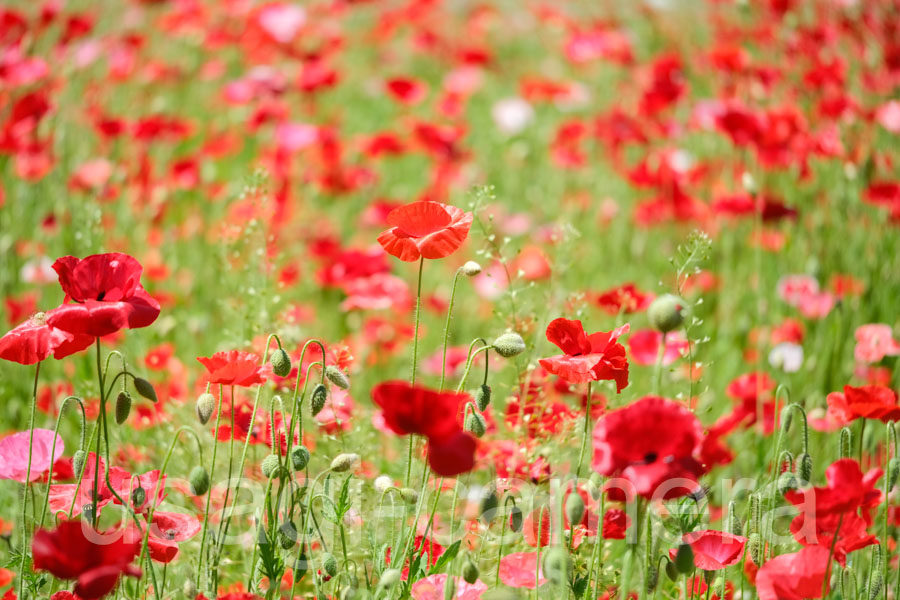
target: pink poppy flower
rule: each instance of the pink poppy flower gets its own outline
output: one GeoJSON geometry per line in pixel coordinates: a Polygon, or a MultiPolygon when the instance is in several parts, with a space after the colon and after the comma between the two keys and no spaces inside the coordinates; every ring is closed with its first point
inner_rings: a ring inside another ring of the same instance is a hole
{"type": "Polygon", "coordinates": [[[18,432],[0,440],[0,479],[9,479],[24,483],[28,481],[32,482],[38,480],[51,466],[51,452],[57,460],[64,452],[64,444],[62,438],[51,430],[41,429],[34,429],[30,476],[27,475],[29,471],[28,466],[29,445],[31,436],[31,431],[18,432]],[[54,439],[56,443],[55,452],[53,451],[54,439]]]}
{"type": "MultiPolygon", "coordinates": [[[[660,343],[662,342],[663,334],[653,330],[647,329],[634,332],[628,340],[628,345],[633,361],[640,365],[651,365],[655,364],[658,356],[660,343]]],[[[674,332],[666,335],[666,343],[662,361],[662,365],[669,365],[688,352],[689,343],[680,332],[674,332]]]]}
{"type": "MultiPolygon", "coordinates": [[[[537,564],[537,552],[520,552],[506,555],[500,560],[499,571],[500,580],[509,587],[535,589],[535,572],[537,564]]],[[[537,586],[543,585],[547,580],[544,578],[541,569],[538,573],[537,586]]]]}
{"type": "Polygon", "coordinates": [[[742,558],[747,538],[715,530],[706,530],[688,533],[683,536],[683,541],[690,546],[693,552],[695,565],[697,569],[709,571],[720,570],[738,563],[742,558]]]}
{"type": "MultiPolygon", "coordinates": [[[[419,580],[411,586],[411,597],[415,600],[444,600],[444,588],[448,574],[434,574],[419,580]]],[[[456,593],[451,597],[460,600],[479,600],[488,588],[486,584],[479,580],[472,584],[465,582],[462,578],[456,577],[456,593]]]]}
{"type": "Polygon", "coordinates": [[[886,356],[893,356],[900,355],[900,343],[894,340],[892,328],[885,324],[866,324],[857,328],[854,335],[857,342],[854,351],[854,355],[857,361],[865,363],[875,363],[880,361],[886,356]]]}

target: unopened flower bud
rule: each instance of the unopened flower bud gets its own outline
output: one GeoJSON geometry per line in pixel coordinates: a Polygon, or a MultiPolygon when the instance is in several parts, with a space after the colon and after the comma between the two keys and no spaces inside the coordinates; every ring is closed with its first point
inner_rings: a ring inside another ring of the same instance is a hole
{"type": "Polygon", "coordinates": [[[184,596],[189,599],[194,599],[198,595],[198,591],[195,583],[192,578],[188,578],[185,582],[182,587],[182,591],[184,596]]]}
{"type": "Polygon", "coordinates": [[[646,590],[648,594],[652,594],[656,588],[658,584],[659,576],[659,572],[655,562],[650,562],[647,569],[646,590]]]}
{"type": "Polygon", "coordinates": [[[353,453],[343,453],[335,457],[332,462],[330,467],[333,472],[345,472],[350,470],[356,466],[360,460],[360,455],[353,453]]]}
{"type": "Polygon", "coordinates": [[[524,340],[518,333],[510,332],[500,336],[494,341],[493,346],[494,350],[501,356],[505,358],[511,358],[520,354],[526,350],[526,346],[524,340]]]}
{"type": "Polygon", "coordinates": [[[486,423],[484,417],[480,414],[476,412],[471,412],[467,417],[465,423],[465,430],[480,438],[486,433],[486,423]]]}
{"type": "Polygon", "coordinates": [[[888,462],[887,475],[887,489],[888,493],[894,488],[900,476],[900,459],[894,457],[888,462]]]}
{"type": "Polygon", "coordinates": [[[312,416],[316,416],[324,407],[327,400],[327,389],[325,385],[320,383],[315,386],[312,392],[310,408],[312,416]]]}
{"type": "Polygon", "coordinates": [[[155,391],[152,385],[145,379],[138,377],[133,377],[133,384],[136,391],[144,398],[156,403],[158,399],[155,391]]]}
{"type": "Polygon", "coordinates": [[[659,332],[666,333],[670,332],[678,328],[683,324],[686,305],[682,299],[672,294],[665,294],[658,297],[652,302],[647,310],[648,318],[652,326],[659,332]]]}
{"type": "Polygon", "coordinates": [[[737,513],[735,502],[731,501],[728,506],[728,532],[734,535],[742,535],[742,524],[737,513]]]}
{"type": "Polygon", "coordinates": [[[305,446],[301,445],[302,446],[297,446],[291,449],[290,457],[292,466],[295,471],[302,471],[308,464],[311,456],[309,451],[305,446]]]}
{"type": "Polygon", "coordinates": [[[94,518],[94,508],[92,503],[89,502],[82,506],[82,511],[83,519],[89,523],[93,522],[94,518]]]}
{"type": "Polygon", "coordinates": [[[350,388],[350,381],[344,371],[333,365],[328,365],[325,369],[325,377],[334,385],[342,390],[346,390],[350,388]]]}
{"type": "Polygon", "coordinates": [[[398,569],[387,569],[383,571],[378,583],[378,588],[381,590],[391,590],[401,579],[401,571],[398,569]]]}
{"type": "Polygon", "coordinates": [[[674,562],[670,561],[666,562],[665,570],[666,574],[670,581],[675,582],[679,578],[680,574],[674,562]]]}
{"type": "Polygon", "coordinates": [[[197,465],[191,471],[189,477],[190,490],[193,495],[198,496],[202,496],[208,491],[210,483],[210,478],[208,472],[203,466],[197,465]]]}
{"type": "Polygon", "coordinates": [[[84,450],[77,450],[73,455],[72,463],[73,465],[73,472],[76,478],[80,475],[84,466],[86,458],[86,454],[84,450]]]}
{"type": "Polygon", "coordinates": [[[471,558],[467,558],[467,559],[462,571],[463,580],[470,584],[474,584],[478,580],[480,573],[477,565],[473,562],[471,558]]]}
{"type": "Polygon", "coordinates": [[[483,522],[488,523],[495,517],[499,506],[499,499],[497,495],[493,490],[490,493],[482,498],[480,508],[480,516],[483,522]]]}
{"type": "Polygon", "coordinates": [[[559,585],[570,580],[574,569],[573,563],[570,556],[567,551],[558,547],[548,549],[543,558],[542,564],[544,576],[554,585],[559,585]]]}
{"type": "Polygon", "coordinates": [[[461,272],[468,277],[473,277],[481,273],[482,269],[481,265],[474,261],[467,261],[460,269],[461,272]]]}
{"type": "Polygon", "coordinates": [[[802,453],[797,460],[798,468],[798,475],[801,482],[806,483],[810,482],[812,477],[813,464],[811,456],[807,453],[802,453]]]}
{"type": "Polygon", "coordinates": [[[881,570],[881,566],[876,563],[869,585],[868,596],[868,600],[877,600],[882,590],[884,583],[884,578],[881,570]]]}
{"type": "Polygon", "coordinates": [[[490,386],[483,383],[475,393],[474,397],[475,403],[478,408],[478,410],[482,412],[486,410],[491,401],[492,390],[490,386]]]}
{"type": "Polygon", "coordinates": [[[406,502],[411,505],[418,503],[419,496],[418,492],[412,488],[406,487],[401,489],[400,490],[400,495],[402,499],[406,502]]]}
{"type": "Polygon", "coordinates": [[[208,392],[206,392],[199,396],[196,402],[196,412],[198,419],[202,425],[205,425],[210,419],[216,407],[216,399],[214,395],[208,392]]]}
{"type": "Polygon", "coordinates": [[[115,407],[115,420],[118,425],[122,425],[127,419],[130,413],[132,402],[132,396],[126,391],[122,391],[117,395],[115,407]]]}
{"type": "Polygon", "coordinates": [[[392,478],[388,475],[381,475],[376,477],[373,483],[375,490],[380,494],[384,493],[393,486],[393,482],[392,478]]]}
{"type": "Polygon", "coordinates": [[[291,371],[291,360],[289,355],[283,348],[279,348],[271,354],[270,363],[274,374],[280,377],[287,377],[291,371]]]}
{"type": "Polygon", "coordinates": [[[687,544],[681,544],[678,548],[675,559],[675,565],[679,573],[688,574],[694,570],[694,560],[692,548],[687,544]]]}
{"type": "Polygon", "coordinates": [[[567,497],[565,504],[565,514],[570,524],[577,524],[581,522],[585,512],[585,505],[583,500],[579,493],[573,492],[567,497]]]}
{"type": "Polygon", "coordinates": [[[851,450],[852,442],[852,433],[848,427],[842,427],[840,434],[840,458],[847,458],[851,457],[852,449],[851,450]]]}
{"type": "Polygon", "coordinates": [[[779,477],[777,481],[777,487],[779,495],[783,495],[790,491],[798,488],[799,484],[794,474],[790,471],[784,471],[779,477]]]}
{"type": "Polygon", "coordinates": [[[518,532],[522,530],[523,524],[524,519],[522,510],[518,506],[514,506],[510,509],[509,524],[510,529],[514,532],[518,532]]]}
{"type": "Polygon", "coordinates": [[[337,561],[333,554],[328,552],[324,552],[321,557],[322,569],[329,577],[333,577],[337,575],[338,570],[338,566],[337,561]]]}
{"type": "Polygon", "coordinates": [[[296,528],[292,522],[288,520],[282,523],[279,527],[277,534],[277,539],[281,548],[286,550],[292,548],[296,542],[298,537],[296,528]]]}
{"type": "Polygon", "coordinates": [[[261,467],[262,474],[267,478],[272,478],[276,476],[280,468],[280,458],[275,454],[268,454],[262,462],[261,467]]]}
{"type": "Polygon", "coordinates": [[[293,564],[293,577],[294,581],[300,581],[309,570],[309,562],[307,557],[305,548],[301,550],[299,555],[293,564]]]}
{"type": "Polygon", "coordinates": [[[748,550],[751,558],[755,564],[760,564],[762,546],[760,534],[753,532],[748,539],[748,550]]]}
{"type": "Polygon", "coordinates": [[[141,487],[139,486],[131,490],[131,499],[133,506],[138,507],[142,506],[146,499],[146,491],[141,487]]]}

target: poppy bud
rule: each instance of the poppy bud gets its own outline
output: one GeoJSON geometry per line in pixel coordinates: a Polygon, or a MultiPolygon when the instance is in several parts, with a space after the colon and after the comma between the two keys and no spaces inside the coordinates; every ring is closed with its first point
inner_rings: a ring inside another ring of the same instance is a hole
{"type": "Polygon", "coordinates": [[[84,450],[77,450],[73,455],[72,463],[73,467],[73,471],[76,477],[77,478],[81,473],[85,463],[86,458],[86,454],[84,450]]]}
{"type": "Polygon", "coordinates": [[[561,548],[555,547],[548,550],[543,558],[542,564],[544,576],[554,585],[559,585],[570,580],[574,569],[571,558],[567,552],[561,548]]]}
{"type": "Polygon", "coordinates": [[[757,533],[752,533],[748,539],[748,549],[752,559],[755,564],[759,564],[761,561],[761,551],[762,547],[760,535],[757,533]]]}
{"type": "Polygon", "coordinates": [[[189,477],[190,490],[193,495],[198,496],[202,496],[208,491],[210,483],[210,478],[208,473],[203,466],[197,465],[191,470],[189,477]]]}
{"type": "Polygon", "coordinates": [[[309,562],[307,557],[305,548],[303,548],[293,565],[293,576],[295,581],[298,581],[302,579],[308,571],[309,567],[309,562]]]}
{"type": "Polygon", "coordinates": [[[518,532],[522,530],[523,524],[523,513],[521,509],[517,506],[513,506],[510,510],[509,523],[510,529],[514,532],[518,532]]]}
{"type": "Polygon", "coordinates": [[[570,524],[576,524],[581,522],[585,512],[585,505],[580,493],[574,492],[567,497],[565,504],[565,514],[570,524]]]}
{"type": "Polygon", "coordinates": [[[486,423],[484,418],[480,413],[472,412],[467,417],[465,423],[465,430],[480,438],[486,433],[486,423]]]}
{"type": "Polygon", "coordinates": [[[679,573],[688,574],[694,570],[694,561],[692,548],[687,544],[681,544],[677,551],[675,559],[675,565],[679,573]]]}
{"type": "Polygon", "coordinates": [[[122,425],[127,419],[130,413],[132,403],[132,399],[130,395],[127,391],[122,391],[117,395],[115,409],[115,420],[118,425],[122,425]]]}
{"type": "Polygon", "coordinates": [[[474,261],[467,261],[460,269],[461,273],[468,277],[472,277],[476,276],[482,272],[482,268],[480,264],[474,261]]]}
{"type": "Polygon", "coordinates": [[[407,487],[400,489],[400,495],[403,500],[409,504],[413,505],[418,502],[419,494],[415,489],[407,487]]]}
{"type": "Polygon", "coordinates": [[[790,471],[784,471],[779,477],[777,483],[777,487],[779,495],[783,495],[790,491],[798,488],[799,484],[794,474],[790,471]]]}
{"type": "Polygon", "coordinates": [[[518,333],[511,332],[500,335],[493,343],[493,347],[497,354],[505,358],[511,358],[520,354],[526,350],[526,346],[524,340],[518,333]]]}
{"type": "Polygon", "coordinates": [[[478,580],[480,573],[478,568],[476,564],[472,561],[471,557],[467,558],[467,559],[462,571],[462,576],[465,581],[470,584],[474,584],[478,580]]]}
{"type": "Polygon", "coordinates": [[[842,427],[840,434],[840,458],[849,458],[852,452],[851,448],[852,440],[852,435],[850,429],[847,427],[842,427]]]}
{"type": "Polygon", "coordinates": [[[356,588],[350,587],[346,587],[342,589],[340,596],[340,600],[355,600],[358,596],[356,588]]]}
{"type": "Polygon", "coordinates": [[[138,377],[133,377],[133,384],[136,391],[143,397],[155,403],[158,401],[156,393],[152,385],[145,379],[138,377]]]}
{"type": "Polygon", "coordinates": [[[309,450],[304,446],[303,445],[292,448],[291,453],[291,461],[294,471],[302,471],[308,464],[311,456],[309,450]]]}
{"type": "Polygon", "coordinates": [[[658,584],[659,576],[659,572],[656,563],[652,562],[648,564],[646,584],[646,590],[648,594],[653,593],[656,588],[658,584]]]}
{"type": "Polygon", "coordinates": [[[490,386],[483,383],[475,393],[474,397],[476,405],[481,412],[485,411],[491,401],[491,397],[492,391],[490,386]]]}
{"type": "Polygon", "coordinates": [[[668,578],[673,582],[677,581],[680,574],[674,562],[668,560],[665,567],[665,571],[668,578]]]}
{"type": "Polygon", "coordinates": [[[443,596],[444,600],[452,600],[456,598],[457,587],[456,584],[456,580],[453,576],[448,576],[444,583],[443,592],[443,596]]]}
{"type": "Polygon", "coordinates": [[[283,348],[279,348],[274,351],[270,359],[270,363],[274,374],[280,377],[286,377],[290,374],[291,368],[291,359],[287,352],[283,348]]]}
{"type": "Polygon", "coordinates": [[[807,453],[803,453],[798,458],[798,475],[801,482],[806,483],[811,482],[813,465],[811,456],[807,453]]]}
{"type": "Polygon", "coordinates": [[[146,492],[142,487],[138,486],[131,491],[131,499],[133,506],[137,507],[142,506],[146,499],[146,492]]]}
{"type": "Polygon", "coordinates": [[[725,593],[726,587],[726,581],[724,577],[717,578],[713,587],[716,596],[721,599],[726,597],[725,593]]]}
{"type": "Polygon", "coordinates": [[[742,524],[738,515],[734,501],[730,501],[728,508],[728,514],[729,518],[728,525],[728,532],[734,535],[742,535],[742,524]]]}
{"type": "Polygon", "coordinates": [[[704,582],[708,585],[712,583],[716,576],[716,572],[712,570],[703,570],[703,576],[704,582]]]}
{"type": "Polygon", "coordinates": [[[352,469],[360,460],[360,455],[353,453],[343,453],[335,457],[332,462],[330,467],[333,472],[344,472],[352,469]]]}
{"type": "Polygon", "coordinates": [[[186,598],[192,599],[196,597],[198,593],[197,587],[192,578],[187,578],[182,588],[183,593],[186,598]]]}
{"type": "Polygon", "coordinates": [[[393,486],[393,481],[391,477],[387,475],[380,475],[374,480],[373,485],[376,491],[380,494],[386,493],[386,490],[393,486]]]}
{"type": "Polygon", "coordinates": [[[210,419],[215,409],[216,403],[216,398],[211,393],[207,392],[199,396],[196,402],[196,412],[198,419],[202,425],[205,425],[210,419]]]}
{"type": "Polygon", "coordinates": [[[261,463],[261,470],[263,475],[267,478],[272,478],[277,475],[280,468],[280,460],[278,456],[274,454],[268,454],[261,463]]]}
{"type": "Polygon", "coordinates": [[[325,368],[324,374],[326,378],[337,387],[343,390],[346,390],[350,388],[350,381],[346,374],[336,366],[330,365],[325,368]]]}
{"type": "Polygon", "coordinates": [[[480,517],[485,524],[489,524],[496,514],[499,505],[499,501],[498,497],[494,491],[491,491],[491,493],[482,498],[480,508],[480,517]]]}
{"type": "Polygon", "coordinates": [[[323,571],[330,577],[336,576],[338,571],[338,566],[337,561],[333,554],[328,552],[324,552],[321,557],[322,567],[323,571]]]}
{"type": "Polygon", "coordinates": [[[292,522],[288,520],[280,525],[277,534],[277,540],[282,549],[291,549],[297,540],[297,532],[296,528],[292,522]]]}
{"type": "Polygon", "coordinates": [[[325,385],[320,383],[315,386],[312,392],[310,408],[312,416],[316,416],[324,407],[327,400],[327,389],[325,385]]]}
{"type": "Polygon", "coordinates": [[[686,305],[682,299],[672,294],[665,294],[656,298],[650,305],[647,310],[648,318],[652,326],[659,332],[666,333],[670,332],[678,328],[683,324],[686,305]]]}
{"type": "Polygon", "coordinates": [[[890,492],[895,486],[900,475],[900,459],[894,457],[888,462],[887,475],[887,485],[888,483],[887,491],[890,492]]]}
{"type": "Polygon", "coordinates": [[[781,419],[782,427],[781,425],[782,432],[787,432],[790,428],[792,421],[793,411],[791,405],[788,405],[783,408],[781,412],[781,419]]]}
{"type": "Polygon", "coordinates": [[[742,186],[748,194],[755,195],[757,192],[757,187],[755,179],[752,174],[748,172],[743,172],[741,178],[742,186]]]}
{"type": "Polygon", "coordinates": [[[94,521],[94,508],[92,503],[88,501],[82,508],[83,519],[90,523],[94,521]]]}
{"type": "Polygon", "coordinates": [[[868,600],[877,600],[884,584],[884,578],[880,566],[876,566],[875,570],[873,571],[871,579],[869,583],[868,600]]]}
{"type": "Polygon", "coordinates": [[[378,587],[381,590],[390,590],[401,580],[401,571],[398,569],[386,569],[382,574],[379,580],[378,587]]]}

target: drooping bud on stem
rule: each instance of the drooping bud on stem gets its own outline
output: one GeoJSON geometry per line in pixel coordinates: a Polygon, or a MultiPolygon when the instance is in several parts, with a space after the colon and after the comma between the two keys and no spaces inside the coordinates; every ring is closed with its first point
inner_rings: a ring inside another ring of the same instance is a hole
{"type": "Polygon", "coordinates": [[[481,412],[485,411],[491,401],[492,391],[490,385],[484,384],[479,387],[474,396],[475,402],[476,405],[481,412]]]}
{"type": "Polygon", "coordinates": [[[196,404],[196,412],[198,419],[202,425],[207,424],[211,417],[216,407],[216,399],[214,395],[208,392],[205,392],[198,397],[196,404]]]}
{"type": "Polygon", "coordinates": [[[511,332],[503,334],[496,339],[492,346],[497,354],[505,358],[511,358],[520,354],[526,350],[526,346],[524,340],[518,333],[511,332]]]}
{"type": "Polygon", "coordinates": [[[133,384],[136,391],[143,397],[155,403],[158,401],[157,395],[154,388],[150,382],[140,377],[133,377],[133,384]]]}
{"type": "Polygon", "coordinates": [[[191,470],[189,477],[190,490],[193,495],[198,496],[202,496],[208,491],[210,483],[210,478],[208,473],[203,466],[197,465],[191,470]]]}
{"type": "Polygon", "coordinates": [[[280,460],[278,456],[274,454],[268,454],[261,463],[261,469],[263,476],[269,479],[274,477],[277,475],[280,468],[280,460]]]}
{"type": "Polygon", "coordinates": [[[132,402],[131,395],[126,391],[122,391],[117,395],[115,407],[115,420],[118,425],[122,425],[127,419],[130,413],[132,402]]]}
{"type": "Polygon", "coordinates": [[[270,363],[274,374],[280,377],[286,377],[290,374],[292,366],[290,356],[283,348],[280,347],[271,354],[270,363]]]}
{"type": "Polygon", "coordinates": [[[326,404],[328,394],[326,386],[320,383],[316,385],[313,389],[311,397],[310,409],[313,416],[319,414],[326,404]]]}
{"type": "Polygon", "coordinates": [[[324,369],[325,377],[333,384],[337,387],[343,390],[346,390],[350,388],[350,381],[345,372],[333,365],[329,365],[324,369]]]}
{"type": "Polygon", "coordinates": [[[840,458],[847,458],[851,457],[852,451],[852,437],[851,430],[847,427],[842,427],[840,434],[840,458]]]}
{"type": "Polygon", "coordinates": [[[653,327],[658,331],[662,333],[668,333],[680,327],[684,321],[684,315],[687,306],[685,302],[677,296],[670,294],[665,294],[656,298],[650,305],[647,310],[648,319],[653,327]]]}
{"type": "Polygon", "coordinates": [[[291,449],[291,463],[294,471],[302,471],[308,464],[311,456],[309,451],[305,446],[301,445],[302,446],[297,446],[291,449]]]}
{"type": "Polygon", "coordinates": [[[482,272],[482,268],[481,265],[474,261],[467,261],[460,269],[461,273],[468,277],[472,277],[476,276],[482,272]]]}
{"type": "Polygon", "coordinates": [[[335,472],[345,472],[350,470],[358,464],[360,460],[360,455],[353,453],[343,453],[334,458],[330,466],[331,470],[335,472]]]}

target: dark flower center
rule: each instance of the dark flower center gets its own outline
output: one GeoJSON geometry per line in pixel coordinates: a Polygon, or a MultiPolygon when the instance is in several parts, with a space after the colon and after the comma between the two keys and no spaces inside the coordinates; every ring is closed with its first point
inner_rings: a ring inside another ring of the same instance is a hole
{"type": "Polygon", "coordinates": [[[97,301],[101,301],[104,299],[106,291],[101,291],[98,295],[96,299],[97,301]]]}
{"type": "Polygon", "coordinates": [[[654,462],[658,459],[658,457],[657,453],[653,452],[648,452],[650,453],[645,454],[644,459],[645,464],[650,464],[654,462]]]}

